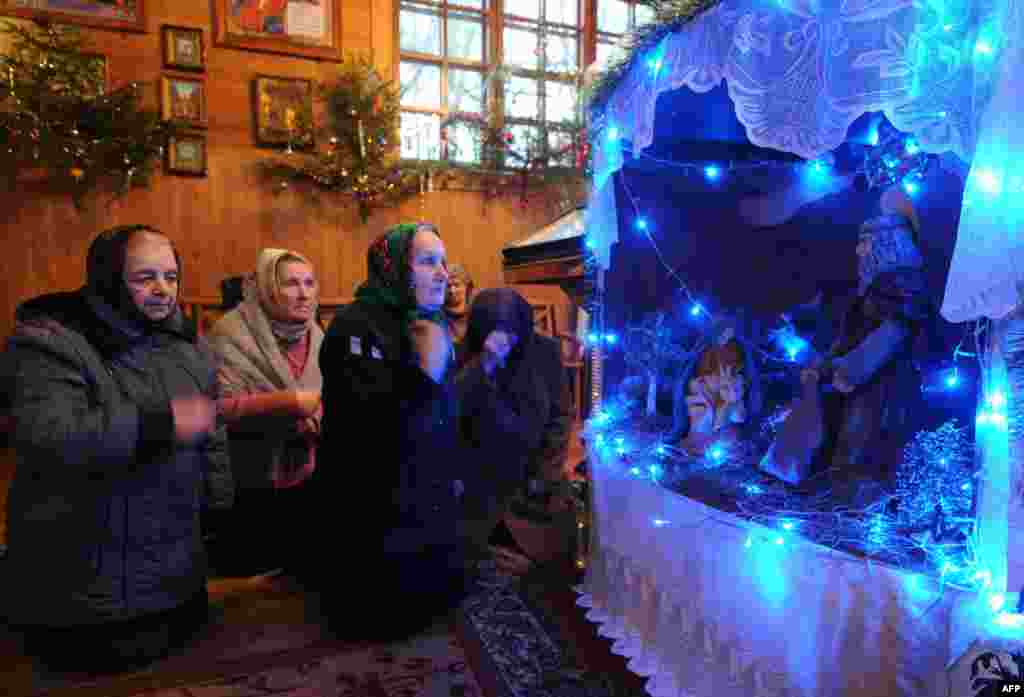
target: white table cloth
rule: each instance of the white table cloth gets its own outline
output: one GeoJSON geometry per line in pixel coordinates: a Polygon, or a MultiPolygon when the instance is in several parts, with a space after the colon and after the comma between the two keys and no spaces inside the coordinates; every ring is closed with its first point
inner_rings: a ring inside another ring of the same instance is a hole
{"type": "Polygon", "coordinates": [[[647,689],[653,697],[742,697],[935,696],[949,693],[947,669],[976,636],[967,608],[978,603],[978,596],[940,587],[939,581],[834,551],[790,534],[758,526],[668,490],[645,476],[637,476],[614,457],[591,450],[593,528],[591,557],[580,600],[603,635],[616,639],[612,650],[630,658],[629,668],[649,678],[647,689]]]}

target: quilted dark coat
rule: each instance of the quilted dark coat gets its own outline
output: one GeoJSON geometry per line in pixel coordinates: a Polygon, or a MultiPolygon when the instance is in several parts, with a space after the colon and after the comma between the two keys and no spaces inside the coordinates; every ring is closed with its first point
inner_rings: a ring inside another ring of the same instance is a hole
{"type": "Polygon", "coordinates": [[[458,435],[455,396],[448,383],[436,384],[417,365],[410,341],[401,330],[405,318],[387,308],[357,302],[340,311],[331,323],[320,352],[324,410],[317,468],[307,485],[310,495],[308,527],[329,536],[330,544],[318,545],[307,565],[311,582],[323,591],[323,607],[336,630],[357,638],[392,638],[415,631],[457,603],[462,594],[464,554],[457,535],[460,513],[456,480],[462,481],[463,456],[458,435]]]}
{"type": "Polygon", "coordinates": [[[215,364],[184,326],[180,311],[158,329],[143,331],[95,296],[82,291],[41,296],[19,308],[17,325],[3,358],[5,385],[11,400],[17,468],[8,499],[8,555],[0,567],[0,600],[6,615],[15,625],[69,627],[121,621],[179,607],[205,590],[206,562],[200,532],[200,509],[230,507],[233,492],[223,429],[199,445],[176,445],[170,399],[200,393],[216,397],[215,364]]]}

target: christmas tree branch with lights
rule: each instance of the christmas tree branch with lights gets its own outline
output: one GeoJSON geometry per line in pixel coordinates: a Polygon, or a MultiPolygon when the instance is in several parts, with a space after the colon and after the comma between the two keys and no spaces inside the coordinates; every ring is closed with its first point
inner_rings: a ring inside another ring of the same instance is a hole
{"type": "MultiPolygon", "coordinates": [[[[314,132],[315,149],[310,153],[299,153],[290,144],[282,155],[260,163],[264,174],[278,189],[302,186],[313,193],[324,192],[351,196],[358,207],[361,220],[365,223],[373,207],[392,204],[423,191],[423,168],[400,164],[394,140],[399,127],[399,93],[392,83],[384,80],[366,58],[348,56],[341,66],[338,75],[331,83],[320,86],[319,97],[325,108],[321,127],[311,123],[307,128],[314,132]]],[[[297,129],[295,138],[305,140],[309,133],[297,129]]]]}
{"type": "Polygon", "coordinates": [[[11,186],[30,173],[42,175],[50,188],[69,193],[78,208],[87,193],[105,186],[114,190],[115,196],[146,185],[169,137],[177,130],[173,124],[161,122],[156,112],[141,108],[141,87],[137,82],[108,92],[103,58],[89,52],[78,28],[64,25],[6,23],[0,31],[11,38],[10,53],[0,56],[0,156],[0,174],[11,186]]]}
{"type": "MultiPolygon", "coordinates": [[[[567,119],[541,119],[515,133],[519,125],[506,118],[500,124],[487,114],[461,111],[452,112],[441,121],[441,152],[452,168],[472,172],[477,185],[488,199],[510,194],[517,195],[521,208],[537,201],[555,202],[561,213],[583,202],[590,172],[590,146],[581,103],[578,98],[567,119]],[[472,153],[466,146],[471,143],[472,153]]],[[[489,103],[488,92],[496,89],[507,115],[515,112],[516,102],[521,99],[527,104],[536,104],[539,96],[532,90],[515,89],[515,74],[503,65],[491,71],[484,80],[485,90],[481,103],[489,103]]],[[[537,73],[556,74],[560,79],[546,81],[553,84],[571,85],[578,96],[583,84],[578,70],[552,64],[548,56],[547,32],[542,28],[539,34],[537,73]]],[[[554,110],[548,102],[548,113],[554,110]]]]}

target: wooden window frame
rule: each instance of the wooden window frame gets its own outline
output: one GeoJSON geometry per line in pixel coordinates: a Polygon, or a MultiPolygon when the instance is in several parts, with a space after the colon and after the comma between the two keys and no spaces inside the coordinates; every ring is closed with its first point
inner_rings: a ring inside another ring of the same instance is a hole
{"type": "MultiPolygon", "coordinates": [[[[393,78],[399,84],[402,62],[414,62],[438,66],[440,70],[440,103],[438,109],[401,105],[401,112],[435,115],[442,121],[451,113],[449,99],[449,72],[451,68],[477,71],[485,77],[499,66],[505,66],[510,74],[538,80],[538,119],[506,116],[503,90],[485,90],[485,114],[492,125],[499,128],[515,125],[535,126],[553,132],[564,130],[559,123],[547,120],[546,84],[550,82],[569,84],[562,73],[540,69],[522,68],[504,64],[504,30],[507,24],[526,27],[539,33],[543,27],[545,33],[571,32],[578,38],[576,68],[579,74],[596,59],[598,42],[617,41],[622,35],[597,32],[597,9],[599,0],[577,0],[578,24],[574,26],[559,24],[546,20],[546,0],[539,1],[539,17],[535,19],[505,13],[506,0],[484,0],[484,9],[478,9],[447,0],[406,0],[406,4],[400,0],[394,4],[394,48],[396,57],[393,78]],[[401,12],[404,5],[435,9],[441,23],[441,54],[435,55],[401,50],[401,12]],[[485,27],[482,62],[478,63],[448,56],[448,16],[450,12],[482,15],[485,27]]],[[[449,160],[445,139],[441,139],[438,157],[442,160],[449,160]]],[[[630,6],[629,27],[635,27],[636,7],[630,6]]]]}

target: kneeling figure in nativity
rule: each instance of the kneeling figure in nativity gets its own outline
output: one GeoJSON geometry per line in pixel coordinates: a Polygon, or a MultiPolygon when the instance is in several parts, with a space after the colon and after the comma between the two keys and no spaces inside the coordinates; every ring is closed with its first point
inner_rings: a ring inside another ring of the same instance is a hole
{"type": "Polygon", "coordinates": [[[903,445],[915,429],[921,394],[919,373],[913,363],[912,346],[925,321],[935,313],[926,290],[923,258],[917,246],[917,218],[909,199],[896,187],[882,195],[882,214],[863,223],[857,247],[859,283],[858,296],[843,318],[838,337],[826,354],[810,363],[801,372],[802,388],[771,447],[760,463],[761,469],[789,483],[799,484],[812,475],[821,475],[838,500],[865,503],[881,494],[902,459],[903,445]]]}

